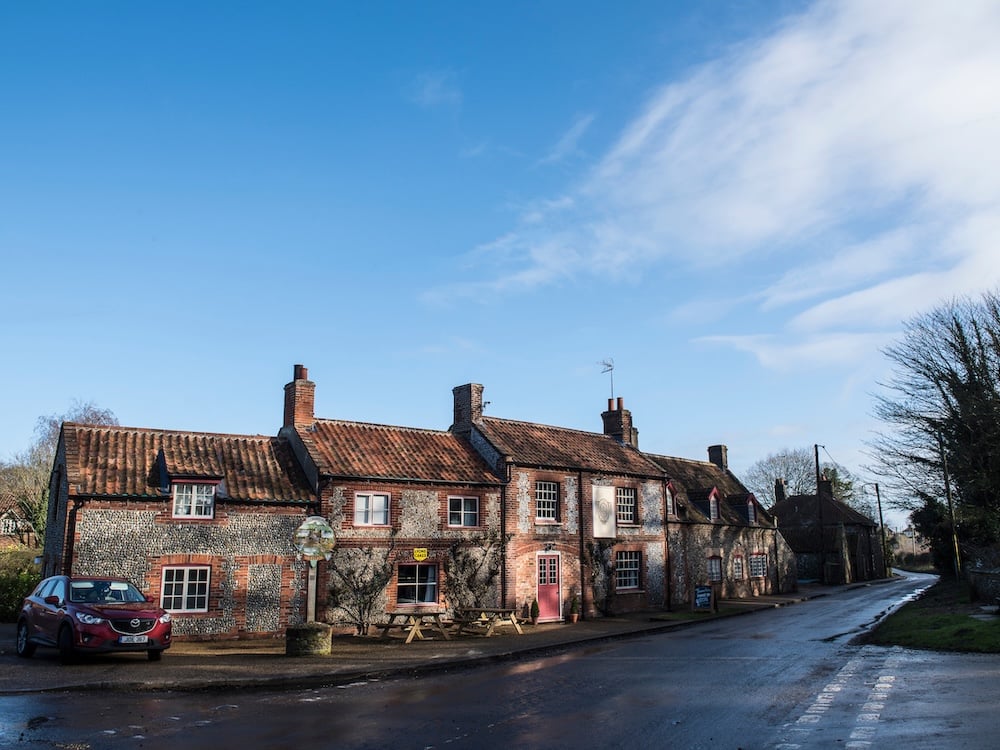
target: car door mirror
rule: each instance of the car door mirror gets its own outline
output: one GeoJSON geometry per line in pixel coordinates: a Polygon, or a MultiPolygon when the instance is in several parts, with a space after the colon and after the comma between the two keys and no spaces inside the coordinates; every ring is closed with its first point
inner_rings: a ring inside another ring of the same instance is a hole
{"type": "Polygon", "coordinates": [[[47,604],[49,604],[57,607],[60,603],[60,598],[56,595],[50,595],[45,597],[43,601],[47,604]]]}

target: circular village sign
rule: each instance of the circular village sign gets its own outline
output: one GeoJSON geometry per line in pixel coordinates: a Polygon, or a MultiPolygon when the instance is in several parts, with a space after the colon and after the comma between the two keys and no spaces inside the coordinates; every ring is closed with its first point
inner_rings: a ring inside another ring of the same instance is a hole
{"type": "Polygon", "coordinates": [[[294,535],[294,541],[296,548],[303,558],[313,563],[321,559],[329,560],[336,543],[334,531],[325,518],[318,516],[310,516],[299,526],[294,535]]]}

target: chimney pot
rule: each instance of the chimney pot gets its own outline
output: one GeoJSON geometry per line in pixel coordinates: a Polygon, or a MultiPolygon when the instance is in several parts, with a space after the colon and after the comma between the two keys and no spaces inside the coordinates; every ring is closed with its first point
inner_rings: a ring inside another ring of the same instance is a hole
{"type": "Polygon", "coordinates": [[[623,408],[623,397],[618,397],[617,400],[617,410],[622,412],[623,408]]]}
{"type": "Polygon", "coordinates": [[[632,426],[632,414],[623,408],[623,400],[620,396],[617,400],[617,409],[615,398],[613,397],[608,399],[608,410],[602,414],[604,426],[604,434],[638,449],[638,430],[632,426]]]}

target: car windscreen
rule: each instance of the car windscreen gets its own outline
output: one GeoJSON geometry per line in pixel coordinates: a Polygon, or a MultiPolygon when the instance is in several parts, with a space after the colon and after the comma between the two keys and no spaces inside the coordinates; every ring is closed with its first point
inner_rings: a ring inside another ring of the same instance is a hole
{"type": "Polygon", "coordinates": [[[145,597],[132,585],[126,582],[118,581],[81,580],[70,582],[70,601],[80,603],[141,602],[145,601],[145,597]]]}

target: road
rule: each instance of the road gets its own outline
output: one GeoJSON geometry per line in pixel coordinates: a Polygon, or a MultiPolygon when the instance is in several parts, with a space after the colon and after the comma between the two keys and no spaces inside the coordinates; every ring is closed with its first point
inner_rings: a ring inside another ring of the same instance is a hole
{"type": "Polygon", "coordinates": [[[854,645],[852,639],[932,579],[913,575],[904,582],[862,588],[784,608],[718,620],[690,628],[597,645],[572,647],[544,657],[411,678],[299,691],[192,694],[135,694],[109,697],[91,693],[0,698],[0,744],[21,747],[128,748],[328,748],[497,748],[501,747],[704,748],[791,750],[799,748],[992,748],[997,746],[995,708],[1000,698],[1000,656],[946,654],[854,645]]]}

